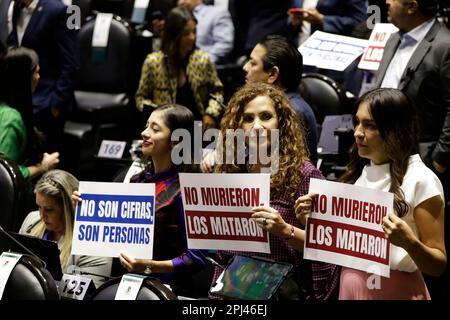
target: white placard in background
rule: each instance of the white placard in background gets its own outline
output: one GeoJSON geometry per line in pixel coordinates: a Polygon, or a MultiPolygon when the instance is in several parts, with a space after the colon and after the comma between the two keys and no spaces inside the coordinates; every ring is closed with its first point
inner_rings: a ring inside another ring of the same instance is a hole
{"type": "Polygon", "coordinates": [[[368,40],[360,39],[317,31],[316,31],[298,48],[303,57],[303,64],[308,65],[315,66],[319,68],[340,71],[344,70],[356,59],[364,52],[368,45],[368,40]]]}
{"type": "Polygon", "coordinates": [[[385,46],[391,34],[397,32],[399,29],[392,24],[388,23],[379,23],[375,25],[369,39],[369,44],[363,55],[359,64],[357,68],[368,70],[378,70],[382,57],[384,52],[385,46]]]}

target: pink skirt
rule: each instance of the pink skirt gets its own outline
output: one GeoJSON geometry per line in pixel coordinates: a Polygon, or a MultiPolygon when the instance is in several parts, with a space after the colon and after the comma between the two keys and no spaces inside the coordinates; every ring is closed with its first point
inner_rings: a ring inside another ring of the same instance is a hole
{"type": "Polygon", "coordinates": [[[339,300],[431,300],[427,287],[420,271],[411,272],[413,273],[390,270],[390,278],[375,275],[349,268],[342,267],[340,278],[340,285],[339,300]]]}

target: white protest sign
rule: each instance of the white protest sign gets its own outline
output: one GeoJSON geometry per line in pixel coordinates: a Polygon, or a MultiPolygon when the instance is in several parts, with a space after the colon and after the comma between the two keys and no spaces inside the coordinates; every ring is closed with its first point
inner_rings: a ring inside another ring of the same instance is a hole
{"type": "Polygon", "coordinates": [[[132,274],[124,274],[122,278],[117,290],[114,300],[136,300],[137,297],[142,284],[145,277],[143,276],[132,274]]]}
{"type": "Polygon", "coordinates": [[[22,254],[18,254],[9,252],[3,252],[0,256],[0,301],[2,297],[6,286],[6,285],[11,273],[15,266],[22,256],[22,254]]]}
{"type": "Polygon", "coordinates": [[[382,276],[389,277],[390,271],[390,243],[385,237],[381,227],[382,218],[393,211],[393,194],[386,192],[347,184],[315,179],[311,179],[309,193],[317,194],[312,204],[312,212],[307,221],[304,254],[304,258],[336,264],[364,271],[373,271],[382,276]]]}
{"type": "Polygon", "coordinates": [[[379,23],[375,25],[370,37],[368,46],[363,55],[357,67],[361,69],[372,70],[376,71],[379,67],[384,51],[385,46],[391,34],[397,32],[399,29],[392,24],[388,23],[379,23]]]}
{"type": "Polygon", "coordinates": [[[142,258],[151,259],[153,251],[154,219],[155,185],[150,183],[135,183],[129,184],[119,183],[89,182],[81,181],[79,189],[83,201],[77,205],[76,216],[73,232],[72,254],[113,257],[118,257],[121,252],[125,252],[136,258],[142,258]]]}
{"type": "Polygon", "coordinates": [[[316,30],[298,49],[303,57],[303,64],[308,65],[315,66],[319,68],[341,71],[345,70],[356,58],[362,54],[368,45],[368,40],[360,39],[317,31],[316,30]]]}
{"type": "Polygon", "coordinates": [[[261,205],[270,205],[270,174],[204,174],[180,173],[180,183],[185,213],[186,229],[189,249],[206,249],[229,250],[270,253],[268,232],[259,227],[251,217],[253,207],[261,205]]]}

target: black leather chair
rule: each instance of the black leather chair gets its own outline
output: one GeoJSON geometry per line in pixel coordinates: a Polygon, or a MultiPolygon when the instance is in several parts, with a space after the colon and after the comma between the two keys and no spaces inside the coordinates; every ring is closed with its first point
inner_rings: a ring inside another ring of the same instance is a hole
{"type": "Polygon", "coordinates": [[[84,162],[91,162],[93,155],[97,152],[102,140],[106,139],[128,141],[130,126],[126,126],[131,113],[128,83],[129,79],[131,40],[131,30],[127,22],[118,16],[114,16],[110,27],[107,48],[94,60],[94,49],[92,45],[92,39],[96,19],[96,15],[88,17],[78,34],[81,63],[75,86],[75,95],[76,107],[65,127],[65,134],[69,150],[65,150],[71,161],[68,166],[75,173],[84,162]]]}
{"type": "Polygon", "coordinates": [[[0,214],[0,224],[5,230],[14,231],[18,231],[19,228],[25,216],[25,207],[24,205],[26,193],[26,182],[16,163],[0,154],[0,201],[1,205],[0,214]]]}
{"type": "Polygon", "coordinates": [[[302,75],[302,81],[299,88],[303,97],[312,107],[315,113],[316,119],[318,124],[322,124],[322,123],[326,115],[338,115],[348,113],[348,106],[349,102],[344,90],[337,82],[330,78],[320,74],[314,73],[307,73],[302,75]]]}
{"type": "Polygon", "coordinates": [[[23,255],[14,268],[6,284],[3,295],[2,300],[59,300],[59,296],[56,283],[49,272],[43,267],[42,263],[32,256],[23,255]]]}
{"type": "Polygon", "coordinates": [[[77,107],[77,115],[85,121],[89,120],[95,124],[109,123],[120,120],[128,105],[129,99],[127,92],[129,62],[131,43],[131,31],[127,23],[118,16],[114,16],[110,27],[107,47],[103,59],[97,60],[93,58],[94,49],[92,46],[92,39],[96,17],[96,15],[91,17],[80,30],[78,36],[80,48],[81,64],[76,83],[75,95],[77,107]]]}
{"type": "MultiPolygon", "coordinates": [[[[159,279],[147,277],[143,282],[138,294],[136,300],[177,300],[176,295],[167,287],[161,283],[159,279]]],[[[91,299],[94,300],[114,300],[117,290],[121,280],[121,276],[110,280],[104,283],[92,294],[91,299]]]]}

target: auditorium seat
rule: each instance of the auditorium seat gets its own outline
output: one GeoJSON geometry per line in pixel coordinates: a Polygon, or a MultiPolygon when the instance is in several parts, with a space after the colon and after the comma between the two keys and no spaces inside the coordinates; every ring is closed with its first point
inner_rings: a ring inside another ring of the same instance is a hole
{"type": "MultiPolygon", "coordinates": [[[[136,300],[177,300],[176,295],[167,287],[161,283],[158,279],[150,277],[144,278],[144,280],[137,296],[136,300]]],[[[121,281],[121,277],[117,277],[110,280],[104,283],[92,294],[91,299],[94,300],[114,300],[117,290],[121,281]]]]}
{"type": "Polygon", "coordinates": [[[43,267],[42,263],[32,256],[23,255],[12,271],[4,289],[2,300],[59,300],[59,296],[56,283],[49,272],[43,267]]]}
{"type": "Polygon", "coordinates": [[[92,47],[92,40],[97,14],[89,17],[78,33],[78,40],[80,48],[80,67],[75,84],[75,96],[76,106],[65,127],[66,140],[71,141],[68,159],[73,160],[67,167],[76,170],[80,163],[91,161],[98,150],[102,139],[127,141],[129,137],[129,132],[134,129],[128,125],[131,112],[128,84],[129,79],[131,41],[131,30],[126,22],[118,16],[114,16],[110,27],[107,46],[103,52],[92,47]]]}
{"type": "Polygon", "coordinates": [[[1,205],[0,214],[0,224],[5,230],[14,231],[18,231],[19,228],[25,216],[25,208],[24,204],[26,195],[26,182],[16,163],[12,160],[5,157],[4,155],[0,154],[0,201],[1,205]]]}
{"type": "Polygon", "coordinates": [[[302,75],[302,81],[299,88],[303,97],[310,105],[313,109],[318,124],[321,125],[326,115],[338,115],[348,113],[348,106],[349,102],[344,89],[334,80],[326,76],[316,73],[306,73],[302,75]]]}

